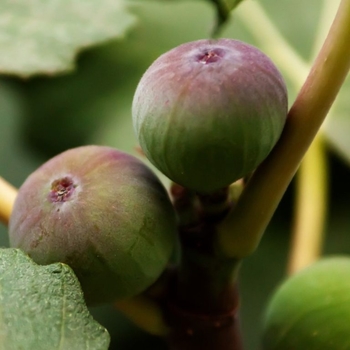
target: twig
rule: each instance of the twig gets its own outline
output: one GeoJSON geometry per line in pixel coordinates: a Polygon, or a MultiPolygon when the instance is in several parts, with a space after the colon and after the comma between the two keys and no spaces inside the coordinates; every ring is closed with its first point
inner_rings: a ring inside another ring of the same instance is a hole
{"type": "Polygon", "coordinates": [[[9,220],[12,210],[17,193],[17,191],[15,187],[14,187],[6,181],[1,177],[0,178],[0,220],[3,224],[8,225],[9,220]]]}

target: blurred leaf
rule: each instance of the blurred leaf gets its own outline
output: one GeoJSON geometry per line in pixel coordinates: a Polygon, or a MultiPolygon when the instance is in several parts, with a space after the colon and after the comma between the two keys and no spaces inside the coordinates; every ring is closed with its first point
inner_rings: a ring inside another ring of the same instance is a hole
{"type": "Polygon", "coordinates": [[[207,2],[194,1],[162,4],[158,2],[135,3],[131,8],[139,19],[138,24],[129,34],[127,39],[113,42],[88,51],[81,55],[78,64],[78,68],[73,74],[52,78],[41,77],[32,79],[24,84],[28,102],[29,112],[24,120],[23,135],[30,144],[47,157],[58,153],[68,148],[90,143],[106,144],[133,153],[137,144],[133,131],[131,119],[131,106],[133,95],[139,80],[146,69],[160,54],[184,42],[206,37],[213,21],[213,11],[207,2]]]}
{"type": "MultiPolygon", "coordinates": [[[[323,1],[317,0],[309,0],[307,3],[303,0],[295,0],[291,1],[287,0],[282,0],[278,1],[274,0],[258,0],[266,11],[268,15],[281,33],[302,57],[308,61],[313,53],[315,37],[318,27],[322,9],[323,1]]],[[[240,6],[244,7],[244,1],[240,6]]],[[[254,23],[254,18],[252,18],[252,22],[254,23]]],[[[265,48],[261,47],[262,51],[265,48]]]]}
{"type": "Polygon", "coordinates": [[[8,74],[15,74],[24,77],[40,73],[52,74],[73,69],[73,58],[80,49],[118,37],[122,37],[127,29],[135,22],[135,18],[127,11],[123,0],[54,0],[48,1],[34,0],[30,1],[24,0],[3,0],[0,4],[0,48],[1,52],[0,61],[0,72],[8,74]]]}
{"type": "Polygon", "coordinates": [[[29,173],[33,171],[41,164],[42,160],[34,156],[22,140],[20,133],[20,123],[25,116],[26,112],[26,106],[23,95],[17,84],[4,80],[0,80],[0,174],[14,185],[19,187],[29,173]]]}
{"type": "MultiPolygon", "coordinates": [[[[313,43],[315,39],[315,33],[317,29],[322,2],[318,0],[309,0],[306,7],[304,0],[295,0],[291,1],[285,0],[278,1],[272,0],[258,0],[267,15],[277,28],[277,29],[296,51],[306,60],[308,60],[313,51],[313,43]],[[297,24],[290,18],[297,19],[297,24]]],[[[239,39],[254,45],[267,54],[281,71],[284,76],[288,88],[289,106],[293,103],[297,93],[295,86],[294,80],[291,80],[285,72],[285,67],[280,66],[273,56],[274,51],[279,56],[283,55],[282,49],[277,46],[271,41],[268,48],[264,47],[261,42],[249,29],[252,25],[259,27],[259,21],[256,21],[252,15],[250,20],[252,24],[247,25],[246,21],[239,15],[240,11],[244,12],[247,11],[245,7],[249,7],[249,1],[243,1],[237,9],[237,14],[223,29],[221,36],[226,37],[239,39]]],[[[261,32],[265,31],[262,27],[261,32]]]]}
{"type": "Polygon", "coordinates": [[[92,318],[85,304],[79,282],[69,267],[61,263],[44,266],[40,266],[36,264],[20,250],[12,249],[0,249],[0,330],[0,349],[14,350],[80,349],[108,350],[109,340],[108,332],[92,318]]]}
{"type": "MultiPolygon", "coordinates": [[[[38,167],[41,161],[34,156],[24,144],[19,137],[20,122],[24,115],[25,111],[23,96],[17,88],[16,84],[11,84],[5,80],[0,80],[0,175],[15,186],[19,187],[28,174],[38,167]]],[[[0,246],[9,246],[6,227],[0,224],[0,246]]]]}
{"type": "Polygon", "coordinates": [[[332,113],[329,118],[327,118],[324,125],[322,129],[327,139],[331,145],[340,156],[345,160],[348,165],[350,165],[350,139],[349,135],[350,131],[350,98],[349,100],[350,92],[350,77],[348,77],[345,82],[339,94],[338,95],[334,105],[332,108],[332,113]]]}

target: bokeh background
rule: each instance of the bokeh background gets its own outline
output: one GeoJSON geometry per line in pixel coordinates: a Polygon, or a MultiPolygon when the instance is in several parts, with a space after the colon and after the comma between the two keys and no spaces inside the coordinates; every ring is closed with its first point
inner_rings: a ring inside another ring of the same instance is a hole
{"type": "MultiPolygon", "coordinates": [[[[162,53],[184,42],[209,37],[215,20],[215,11],[211,3],[205,0],[189,1],[143,1],[130,2],[130,10],[137,18],[137,22],[123,38],[83,51],[77,58],[75,70],[71,73],[48,77],[42,74],[26,80],[4,75],[0,79],[0,175],[16,186],[20,186],[27,176],[48,158],[68,148],[88,144],[100,144],[112,146],[136,155],[137,142],[133,132],[131,118],[131,103],[136,86],[143,72],[162,53]]],[[[240,277],[242,329],[247,350],[259,349],[263,313],[269,298],[285,275],[293,215],[294,183],[292,183],[282,201],[256,253],[243,263],[240,277]]],[[[347,121],[350,117],[349,90],[348,84],[344,87],[334,112],[334,118],[323,131],[328,141],[327,153],[329,165],[329,177],[330,195],[324,254],[350,254],[350,180],[347,133],[347,121]]],[[[308,59],[311,53],[323,2],[318,0],[310,0],[306,3],[301,0],[260,0],[261,4],[282,33],[304,59],[308,59]]],[[[108,329],[112,337],[111,349],[127,350],[143,348],[165,349],[162,341],[146,334],[131,324],[126,318],[110,306],[90,309],[96,319],[108,329]]],[[[263,49],[238,16],[234,15],[222,31],[221,36],[243,40],[263,49]]],[[[5,226],[0,225],[0,244],[8,247],[7,230],[5,226]]],[[[296,92],[286,76],[291,104],[294,100],[296,92]]]]}

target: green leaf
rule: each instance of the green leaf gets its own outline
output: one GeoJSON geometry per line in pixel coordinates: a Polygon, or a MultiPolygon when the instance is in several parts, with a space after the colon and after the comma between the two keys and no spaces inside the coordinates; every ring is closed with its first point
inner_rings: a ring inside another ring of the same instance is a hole
{"type": "Polygon", "coordinates": [[[3,0],[0,4],[0,73],[13,74],[25,77],[35,74],[44,73],[51,74],[68,71],[74,68],[73,58],[81,49],[123,36],[128,28],[135,23],[135,17],[128,12],[123,0],[53,0],[49,1],[35,0],[3,0]]]}
{"type": "Polygon", "coordinates": [[[79,349],[107,350],[109,343],[109,333],[92,318],[85,304],[79,282],[71,270],[67,265],[60,263],[44,266],[37,265],[27,256],[19,250],[13,249],[0,249],[0,348],[10,350],[32,350],[79,349]]]}

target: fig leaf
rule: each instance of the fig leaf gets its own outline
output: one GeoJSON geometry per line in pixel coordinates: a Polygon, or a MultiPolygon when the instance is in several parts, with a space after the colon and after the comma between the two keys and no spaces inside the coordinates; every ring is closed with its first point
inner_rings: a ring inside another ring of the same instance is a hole
{"type": "Polygon", "coordinates": [[[0,73],[13,74],[23,77],[41,73],[53,74],[65,72],[74,69],[73,61],[75,56],[81,49],[123,36],[128,28],[135,24],[135,17],[128,12],[123,0],[78,0],[74,1],[64,0],[43,1],[37,0],[30,1],[24,0],[5,0],[0,3],[0,49],[2,53],[0,59],[0,73]]]}
{"type": "Polygon", "coordinates": [[[21,349],[25,350],[70,349],[84,349],[107,350],[110,340],[108,332],[92,318],[85,304],[79,283],[73,272],[67,265],[60,263],[44,266],[37,265],[26,255],[18,249],[2,248],[0,254],[0,348],[10,350],[21,349]]]}

